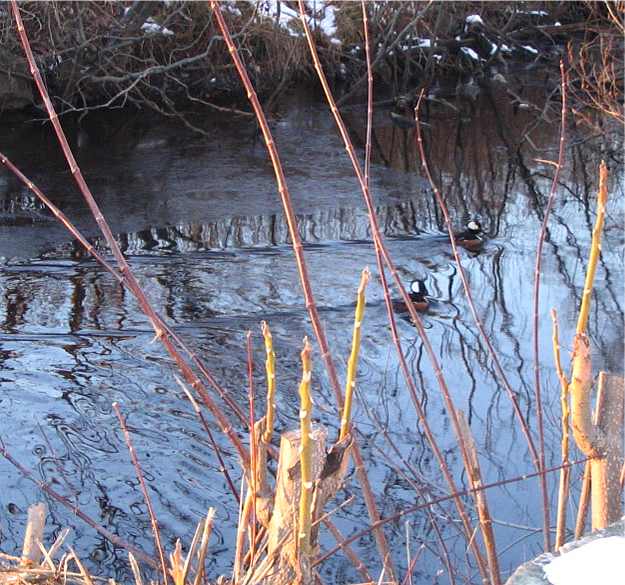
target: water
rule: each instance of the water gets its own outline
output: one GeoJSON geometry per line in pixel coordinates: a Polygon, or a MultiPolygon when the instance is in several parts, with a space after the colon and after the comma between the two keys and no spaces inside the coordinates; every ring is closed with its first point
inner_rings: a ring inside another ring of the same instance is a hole
{"type": "MultiPolygon", "coordinates": [[[[150,552],[153,548],[145,505],[111,403],[118,400],[127,420],[169,551],[178,536],[189,543],[197,523],[211,505],[218,509],[208,564],[210,577],[230,571],[238,511],[206,436],[174,379],[176,371],[132,297],[95,264],[10,174],[0,173],[0,255],[5,258],[0,275],[0,400],[4,413],[0,433],[11,454],[108,529],[150,552]]],[[[264,371],[260,322],[265,319],[272,328],[278,362],[278,430],[297,426],[299,355],[303,335],[312,336],[271,167],[252,125],[241,119],[207,118],[208,140],[162,120],[149,125],[135,115],[88,116],[81,127],[68,123],[68,131],[84,175],[151,302],[206,362],[212,373],[244,409],[247,403],[245,332],[253,331],[257,409],[263,409],[264,371]]],[[[390,515],[415,502],[414,480],[438,495],[448,493],[419,426],[391,341],[364,203],[338,135],[324,106],[301,98],[271,124],[285,168],[317,302],[340,376],[344,380],[359,272],[368,265],[374,274],[368,293],[359,375],[359,393],[354,415],[367,468],[381,514],[390,515]]],[[[476,103],[432,104],[427,113],[432,129],[426,134],[431,166],[459,228],[470,217],[479,217],[488,237],[482,253],[460,252],[477,308],[533,432],[536,436],[532,349],[532,286],[536,244],[553,170],[535,159],[555,159],[558,139],[558,104],[546,108],[552,124],[537,119],[536,111],[515,111],[504,95],[486,93],[476,103]]],[[[388,111],[378,108],[375,121],[372,183],[380,224],[405,285],[414,277],[423,277],[434,300],[423,321],[458,409],[465,410],[478,445],[485,482],[517,476],[534,470],[511,406],[473,321],[431,191],[419,175],[413,136],[389,124],[388,111]]],[[[550,308],[558,309],[564,358],[567,364],[582,287],[595,209],[598,162],[603,155],[612,169],[604,241],[589,324],[595,369],[623,373],[623,193],[619,136],[580,129],[572,132],[543,256],[540,344],[547,466],[559,464],[559,387],[552,364],[550,308]]],[[[105,249],[47,126],[14,124],[0,127],[0,147],[100,248],[105,249]]],[[[488,491],[503,575],[541,550],[538,481],[528,480],[488,491]]],[[[466,486],[458,450],[431,366],[416,331],[406,319],[398,319],[399,332],[426,414],[459,486],[466,486]]],[[[50,542],[62,527],[73,526],[70,541],[94,572],[127,579],[126,552],[110,544],[57,503],[48,499],[51,513],[46,532],[50,542]]],[[[45,497],[6,461],[0,461],[0,549],[11,554],[19,551],[28,505],[45,497]]],[[[424,511],[408,516],[411,549],[428,544],[415,571],[416,583],[448,582],[429,516],[424,511]]],[[[365,526],[366,512],[357,481],[351,474],[336,503],[353,498],[333,519],[345,536],[365,526]]],[[[434,507],[434,516],[459,573],[476,582],[476,573],[466,566],[453,508],[434,507]]],[[[333,429],[337,427],[336,406],[316,348],[313,384],[316,418],[333,429]]],[[[337,555],[320,569],[327,582],[357,582],[360,578],[343,556],[337,555]]],[[[406,568],[404,521],[385,527],[397,565],[406,568]]],[[[353,543],[376,579],[380,568],[371,536],[353,543]]],[[[355,107],[344,114],[358,149],[363,149],[363,111],[355,107]]],[[[240,481],[240,470],[232,448],[213,425],[234,480],[240,481]]],[[[524,79],[525,97],[542,111],[547,96],[524,79]]],[[[557,474],[549,477],[552,505],[557,495],[557,474]]],[[[322,549],[335,545],[330,536],[323,534],[322,549]]]]}

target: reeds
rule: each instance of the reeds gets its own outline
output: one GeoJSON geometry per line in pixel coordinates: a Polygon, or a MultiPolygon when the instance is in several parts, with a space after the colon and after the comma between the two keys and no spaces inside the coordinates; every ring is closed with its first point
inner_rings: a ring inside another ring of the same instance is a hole
{"type": "MultiPolygon", "coordinates": [[[[416,387],[406,364],[394,324],[394,317],[384,271],[386,265],[393,278],[422,341],[431,362],[457,436],[459,436],[457,421],[450,394],[437,358],[430,343],[423,324],[408,295],[384,242],[379,228],[377,216],[369,188],[354,148],[322,67],[311,31],[306,21],[304,3],[299,0],[300,16],[309,47],[312,60],[329,107],[334,118],[362,192],[367,209],[380,277],[382,283],[393,336],[393,342],[398,351],[401,367],[409,388],[410,396],[424,431],[445,478],[453,494],[457,492],[455,483],[440,449],[430,428],[416,393],[416,387]]],[[[473,530],[462,501],[458,498],[454,500],[464,527],[465,535],[483,577],[487,578],[486,565],[472,536],[473,530]]],[[[376,529],[375,534],[379,550],[389,550],[382,532],[376,529]]],[[[383,559],[389,574],[394,576],[389,555],[384,555],[383,559]]],[[[371,119],[372,94],[370,93],[368,112],[368,118],[371,119]]],[[[357,470],[359,462],[355,450],[354,455],[357,470]]],[[[372,78],[372,70],[368,68],[368,77],[372,78]]],[[[372,89],[372,82],[369,78],[368,88],[372,89]]],[[[379,521],[375,520],[372,526],[379,526],[379,521]]]]}
{"type": "MultiPolygon", "coordinates": [[[[321,353],[321,358],[325,365],[332,390],[339,408],[343,407],[343,398],[336,370],[314,298],[292,203],[279,155],[265,115],[245,67],[234,44],[219,4],[216,0],[209,0],[217,23],[255,114],[270,158],[276,179],[277,186],[289,231],[305,303],[321,353]]],[[[374,522],[380,517],[357,443],[353,443],[352,450],[358,480],[361,486],[370,519],[374,522]]],[[[385,563],[390,557],[388,546],[382,533],[376,532],[376,539],[381,557],[385,563]]]]}
{"type": "MultiPolygon", "coordinates": [[[[351,553],[348,546],[358,535],[343,540],[338,531],[333,532],[339,540],[337,547],[322,557],[313,558],[316,527],[322,519],[326,521],[327,517],[320,517],[325,502],[331,497],[342,480],[340,469],[344,466],[351,439],[349,431],[360,344],[361,330],[365,304],[365,288],[369,276],[368,271],[363,271],[358,292],[351,352],[348,364],[344,400],[341,393],[333,361],[317,311],[307,270],[302,246],[286,183],[276,148],[258,100],[223,19],[217,2],[211,2],[214,13],[260,124],[273,165],[279,190],[286,216],[306,305],[321,352],[341,413],[339,441],[327,455],[322,444],[326,436],[317,437],[319,442],[313,440],[314,431],[311,420],[312,403],[311,396],[311,347],[306,339],[302,356],[302,367],[299,446],[297,451],[300,473],[300,486],[297,522],[291,521],[286,531],[280,534],[280,538],[271,547],[268,543],[271,537],[269,520],[263,522],[257,506],[261,498],[265,501],[266,473],[266,454],[273,451],[270,444],[273,435],[275,414],[275,357],[271,333],[266,323],[261,326],[265,344],[267,384],[267,405],[265,418],[256,422],[255,395],[252,380],[252,356],[251,339],[248,333],[247,344],[249,387],[249,417],[244,423],[250,430],[250,450],[246,450],[233,432],[227,417],[205,392],[203,384],[180,354],[175,344],[187,350],[151,307],[133,276],[119,248],[111,244],[112,234],[89,191],[65,139],[34,62],[16,3],[13,0],[13,8],[19,31],[37,83],[71,170],[76,179],[118,262],[118,270],[111,266],[107,268],[121,282],[127,285],[139,300],[142,307],[150,319],[155,330],[156,337],[164,343],[166,348],[174,357],[187,381],[198,393],[217,420],[222,429],[234,444],[241,458],[248,485],[248,492],[243,505],[239,529],[241,536],[236,563],[236,582],[255,582],[265,579],[280,554],[280,547],[289,537],[289,530],[296,533],[298,558],[301,570],[304,563],[306,572],[338,549],[344,549],[356,567],[368,577],[366,569],[360,560],[351,553]],[[246,555],[243,544],[246,531],[249,535],[249,547],[246,555]],[[339,458],[338,467],[332,467],[335,463],[334,455],[339,458]],[[332,479],[324,486],[322,480],[332,479]],[[324,464],[321,470],[314,467],[324,464]],[[335,477],[330,477],[330,472],[335,473],[335,477]]],[[[302,19],[314,65],[322,84],[362,189],[364,199],[367,204],[379,271],[388,312],[392,336],[415,408],[432,449],[450,488],[450,495],[437,500],[415,505],[391,517],[381,518],[377,512],[372,492],[368,484],[365,469],[356,444],[354,444],[354,459],[372,521],[371,527],[357,534],[362,535],[374,530],[383,564],[383,573],[388,572],[394,578],[390,552],[381,528],[386,524],[419,509],[429,507],[434,503],[453,499],[458,509],[468,543],[475,556],[478,567],[483,577],[495,585],[500,583],[497,555],[489,512],[484,495],[484,489],[509,482],[498,482],[488,485],[482,485],[477,454],[470,432],[463,418],[455,409],[439,364],[429,342],[420,318],[412,309],[410,313],[429,356],[455,430],[465,466],[471,481],[471,489],[463,491],[456,490],[453,477],[436,442],[434,434],[427,424],[425,414],[416,397],[416,388],[407,366],[395,324],[385,270],[389,270],[408,306],[412,307],[398,273],[386,248],[378,226],[375,210],[369,188],[369,172],[371,141],[372,93],[372,67],[369,52],[366,6],[363,2],[362,6],[365,29],[369,94],[367,141],[364,169],[363,173],[322,69],[310,31],[302,14],[302,19]],[[469,493],[475,495],[488,564],[488,569],[473,536],[472,526],[460,497],[469,493]]],[[[184,559],[179,541],[169,557],[169,567],[165,559],[165,554],[158,536],[158,526],[132,445],[124,420],[118,408],[114,405],[125,435],[133,464],[138,474],[152,523],[163,579],[166,584],[170,575],[176,585],[182,585],[190,579],[191,553],[184,559]]],[[[585,385],[579,394],[587,400],[588,394],[587,388],[590,368],[590,352],[584,344],[583,332],[578,331],[576,356],[583,356],[573,370],[572,384],[579,383],[585,385]]],[[[539,423],[541,439],[540,452],[538,456],[529,436],[528,440],[533,457],[539,460],[536,473],[522,478],[538,476],[545,486],[545,473],[559,469],[568,470],[575,462],[570,462],[568,455],[568,435],[563,432],[563,466],[549,470],[545,470],[542,440],[542,423],[539,423]]],[[[187,388],[181,383],[196,413],[202,422],[213,445],[228,483],[236,498],[238,493],[228,473],[220,453],[196,400],[187,388]]],[[[203,529],[198,528],[192,549],[201,541],[204,552],[199,562],[194,584],[198,585],[202,580],[202,574],[212,517],[204,519],[203,529]]],[[[210,374],[191,353],[193,364],[205,377],[238,418],[242,418],[240,410],[218,386],[212,383],[210,374]]],[[[585,330],[589,312],[589,306],[593,277],[587,276],[580,319],[585,330]]],[[[601,228],[596,226],[593,235],[593,245],[589,267],[594,272],[600,247],[601,228]]],[[[449,218],[443,203],[441,203],[452,243],[455,257],[462,275],[462,270],[458,256],[449,218]]],[[[565,377],[561,374],[562,388],[563,420],[565,425],[567,417],[564,407],[566,402],[565,377]]],[[[136,560],[133,555],[131,565],[138,584],[142,580],[136,560]]],[[[558,531],[557,542],[561,539],[564,531],[560,508],[558,514],[558,531]]],[[[420,134],[418,134],[419,145],[424,167],[429,176],[420,134]]],[[[475,311],[467,285],[463,277],[463,282],[474,316],[475,311]]],[[[86,248],[98,259],[97,253],[85,240],[81,239],[86,248]]],[[[553,203],[557,174],[555,175],[549,206],[553,203]]],[[[598,224],[602,225],[604,201],[598,214],[598,224]]],[[[539,283],[540,246],[537,255],[537,283],[539,283]]],[[[562,163],[563,138],[561,138],[559,168],[562,163]]],[[[64,216],[50,206],[54,213],[65,223],[64,216]]],[[[408,563],[410,576],[416,557],[408,563]]],[[[492,355],[497,368],[501,369],[494,351],[492,355]]],[[[563,95],[563,129],[566,105],[563,95]]],[[[557,345],[557,330],[554,334],[554,352],[557,345]]],[[[35,189],[33,184],[24,179],[31,190],[35,189]]],[[[84,571],[82,565],[76,560],[82,575],[84,571]]],[[[540,404],[539,386],[537,382],[537,397],[540,404]]],[[[504,374],[503,382],[511,392],[504,374]]],[[[432,181],[435,192],[441,201],[440,195],[432,181]]],[[[547,518],[545,532],[549,531],[549,522],[547,518]]],[[[300,9],[304,12],[304,4],[300,1],[300,9]]],[[[108,266],[104,260],[99,258],[103,265],[108,266]]],[[[592,428],[585,434],[592,435],[592,428]]],[[[7,164],[6,158],[2,157],[2,162],[7,164]]],[[[607,188],[603,179],[603,190],[607,188]]],[[[520,418],[525,431],[524,420],[520,418]]],[[[277,492],[271,497],[277,499],[277,492]]],[[[417,129],[420,122],[417,116],[417,129]]],[[[559,365],[559,352],[556,360],[559,365]]],[[[542,418],[539,410],[537,417],[542,418]]],[[[89,577],[85,576],[85,581],[89,581],[89,577]]],[[[487,345],[492,349],[487,339],[487,345]]],[[[561,489],[561,494],[567,493],[561,489]]]]}
{"type": "MultiPolygon", "coordinates": [[[[61,530],[50,549],[44,546],[42,537],[46,518],[46,506],[42,503],[29,506],[28,521],[25,533],[22,557],[16,557],[0,554],[0,581],[5,585],[23,585],[27,584],[52,585],[63,583],[74,585],[95,585],[101,583],[116,585],[113,579],[94,576],[90,574],[72,548],[68,546],[68,552],[62,554],[59,560],[55,561],[70,531],[66,528],[61,530]],[[78,570],[72,570],[71,563],[75,564],[78,570]]],[[[183,555],[181,541],[177,540],[174,550],[169,557],[168,573],[172,578],[174,585],[200,585],[204,582],[204,567],[215,514],[215,510],[210,508],[206,516],[199,522],[187,554],[183,555]]],[[[129,562],[136,585],[144,585],[140,567],[133,553],[128,552],[129,562]]]]}

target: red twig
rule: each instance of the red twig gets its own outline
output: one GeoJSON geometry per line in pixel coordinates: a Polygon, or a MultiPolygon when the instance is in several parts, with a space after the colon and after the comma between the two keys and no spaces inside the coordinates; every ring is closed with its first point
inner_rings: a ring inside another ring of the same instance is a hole
{"type": "Polygon", "coordinates": [[[31,72],[72,174],[100,229],[119,267],[119,272],[124,278],[124,282],[137,299],[141,308],[151,322],[156,334],[177,364],[186,380],[198,393],[238,452],[245,467],[249,467],[249,455],[218,405],[212,400],[201,382],[171,342],[169,330],[162,326],[163,322],[155,312],[133,274],[90,190],[74,157],[40,74],[24,27],[16,0],[10,1],[18,32],[31,72]]]}
{"type": "MultiPolygon", "coordinates": [[[[306,306],[328,376],[339,409],[343,408],[343,397],[335,367],[317,309],[311,287],[301,241],[288,188],[276,146],[260,102],[235,46],[226,23],[216,0],[209,0],[212,9],[236,69],[239,75],[255,114],[272,163],[280,196],[290,235],[306,306]]],[[[358,444],[354,442],[351,448],[351,453],[354,460],[356,473],[363,492],[363,496],[370,516],[373,521],[379,516],[370,484],[366,473],[358,444]]],[[[389,559],[388,547],[382,547],[383,537],[376,532],[376,537],[382,558],[389,559]]]]}
{"type": "MultiPolygon", "coordinates": [[[[425,154],[420,126],[419,112],[424,92],[422,89],[415,110],[416,138],[423,171],[430,184],[444,217],[457,267],[465,292],[470,311],[482,338],[486,345],[497,373],[512,403],[514,412],[519,421],[523,433],[527,441],[534,465],[537,470],[541,469],[539,455],[528,427],[513,390],[504,372],[495,350],[485,330],[474,303],[469,285],[460,258],[457,245],[447,207],[438,188],[431,175],[425,154]]],[[[543,476],[541,476],[541,488],[543,495],[543,502],[548,496],[547,487],[543,476]]],[[[548,516],[545,528],[545,538],[548,539],[548,516]]]]}
{"type": "MultiPolygon", "coordinates": [[[[304,29],[314,65],[328,102],[359,183],[366,203],[376,254],[383,258],[395,281],[404,302],[421,338],[435,373],[442,394],[466,465],[468,461],[460,439],[461,435],[455,408],[441,369],[422,322],[407,293],[382,238],[373,201],[354,148],[337,106],[322,68],[310,30],[306,21],[303,3],[299,0],[301,22],[304,29]]],[[[472,530],[468,516],[460,499],[455,500],[470,545],[482,574],[486,579],[487,571],[475,539],[471,538],[472,530]]],[[[399,352],[402,368],[406,377],[413,403],[424,429],[429,429],[424,413],[416,397],[416,389],[403,359],[403,353],[399,352]]],[[[431,432],[425,431],[441,469],[453,492],[455,493],[453,480],[442,454],[438,448],[431,432]]],[[[384,283],[382,264],[378,257],[378,266],[384,283]]],[[[385,298],[388,306],[390,301],[386,287],[385,298]]],[[[400,347],[395,333],[394,340],[396,347],[400,347]]]]}
{"type": "Polygon", "coordinates": [[[161,544],[160,533],[157,519],[154,512],[141,468],[126,425],[125,419],[120,410],[118,403],[114,402],[112,406],[119,421],[127,446],[133,466],[135,470],[149,515],[157,551],[158,551],[162,573],[165,585],[168,585],[168,572],[164,552],[161,544]]]}
{"type": "MultiPolygon", "coordinates": [[[[534,275],[533,302],[533,348],[536,411],[539,440],[539,454],[541,468],[544,468],[545,462],[544,428],[540,376],[539,341],[539,326],[540,282],[542,253],[549,217],[555,201],[559,178],[565,157],[567,98],[567,90],[568,80],[563,61],[560,62],[562,100],[561,113],[560,141],[559,146],[558,159],[542,223],[537,245],[534,275]]],[[[544,540],[545,551],[550,550],[550,540],[549,535],[550,529],[549,506],[546,492],[543,490],[544,540]]]]}
{"type": "Polygon", "coordinates": [[[75,514],[79,518],[112,543],[132,553],[135,557],[153,568],[158,568],[159,564],[157,560],[147,554],[143,551],[128,543],[99,524],[89,516],[83,512],[67,498],[60,494],[47,484],[42,481],[35,478],[32,472],[20,463],[10,454],[0,439],[0,454],[12,464],[23,476],[32,481],[46,494],[75,514]]]}
{"type": "Polygon", "coordinates": [[[542,475],[558,471],[566,467],[570,467],[584,463],[591,459],[585,458],[579,460],[568,462],[558,466],[535,472],[479,486],[436,498],[422,504],[416,504],[387,517],[381,518],[375,525],[371,525],[364,529],[353,534],[338,545],[327,551],[313,562],[313,567],[318,565],[326,560],[340,550],[341,545],[350,544],[368,534],[377,527],[393,522],[409,514],[424,508],[460,497],[464,497],[473,493],[514,483],[527,480],[542,475]]]}
{"type": "MultiPolygon", "coordinates": [[[[88,241],[84,236],[59,208],[55,206],[45,194],[12,163],[5,155],[0,152],[0,162],[10,170],[25,186],[37,196],[64,226],[96,260],[106,270],[121,284],[128,286],[124,274],[117,271],[88,241]]],[[[192,376],[193,384],[200,397],[205,404],[211,404],[212,400],[200,380],[193,374],[175,348],[165,340],[161,339],[181,370],[185,369],[192,376]]],[[[160,316],[156,315],[162,330],[166,331],[177,344],[190,356],[201,371],[206,375],[209,381],[218,392],[219,385],[195,355],[186,345],[169,327],[160,316]]],[[[230,399],[233,405],[240,411],[234,402],[230,399]]],[[[243,417],[243,422],[247,425],[247,420],[243,417]]],[[[227,398],[222,388],[221,393],[227,398]]],[[[136,293],[131,288],[131,293],[136,293]]]]}
{"type": "Polygon", "coordinates": [[[210,443],[215,452],[215,453],[220,465],[220,470],[224,476],[229,487],[238,504],[240,504],[240,495],[233,482],[228,471],[220,449],[214,438],[207,421],[200,409],[198,404],[184,384],[177,376],[176,378],[178,383],[191,403],[194,410],[207,434],[210,443]]]}
{"type": "Polygon", "coordinates": [[[251,493],[251,499],[252,505],[250,521],[251,526],[250,537],[250,566],[254,566],[256,539],[256,525],[257,469],[258,465],[257,460],[257,447],[255,423],[255,402],[253,376],[253,362],[251,336],[251,331],[248,331],[246,335],[247,364],[248,384],[249,416],[250,438],[250,460],[251,458],[249,477],[249,483],[248,487],[251,493]]]}

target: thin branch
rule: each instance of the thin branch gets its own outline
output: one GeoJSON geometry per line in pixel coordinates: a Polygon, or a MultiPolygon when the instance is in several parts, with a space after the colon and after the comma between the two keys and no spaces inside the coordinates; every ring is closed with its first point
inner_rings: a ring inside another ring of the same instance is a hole
{"type": "Polygon", "coordinates": [[[161,569],[165,585],[168,585],[168,573],[165,556],[161,543],[160,532],[157,519],[153,509],[141,467],[139,462],[127,428],[125,419],[122,414],[118,403],[114,402],[112,406],[119,421],[136,475],[146,504],[152,527],[153,534],[160,561],[161,569]]]}
{"type": "MultiPolygon", "coordinates": [[[[564,67],[564,63],[560,60],[561,86],[561,117],[558,160],[555,166],[555,172],[552,180],[550,192],[544,214],[537,245],[535,262],[533,296],[533,335],[532,339],[533,351],[536,412],[539,441],[539,460],[541,468],[544,468],[545,462],[544,428],[540,374],[539,341],[539,333],[540,323],[539,316],[541,267],[542,253],[551,211],[555,201],[560,174],[565,158],[568,77],[564,67]]],[[[549,503],[547,493],[543,489],[543,521],[544,527],[543,534],[545,551],[550,550],[550,532],[549,503]]]]}

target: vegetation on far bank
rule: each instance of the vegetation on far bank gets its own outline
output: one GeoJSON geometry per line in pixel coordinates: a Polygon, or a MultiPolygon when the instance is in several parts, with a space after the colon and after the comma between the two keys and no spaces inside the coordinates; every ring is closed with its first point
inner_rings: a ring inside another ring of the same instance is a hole
{"type": "MultiPolygon", "coordinates": [[[[125,107],[148,109],[191,123],[194,113],[206,108],[249,113],[242,87],[207,3],[170,1],[158,2],[22,2],[21,8],[36,59],[59,114],[125,107]]],[[[411,93],[443,76],[479,82],[494,79],[504,83],[510,67],[555,63],[567,55],[578,75],[577,88],[584,103],[622,116],[623,54],[622,2],[444,2],[405,2],[371,2],[370,34],[374,75],[397,95],[411,93]],[[599,96],[587,94],[588,85],[600,89],[599,96]]],[[[221,10],[231,29],[237,31],[233,38],[265,108],[271,110],[278,97],[296,82],[316,82],[295,2],[221,1],[221,10]]],[[[343,100],[366,90],[366,69],[360,3],[327,1],[307,4],[309,22],[313,30],[324,69],[343,100]]],[[[40,108],[7,3],[0,7],[0,111],[40,108]]]]}

